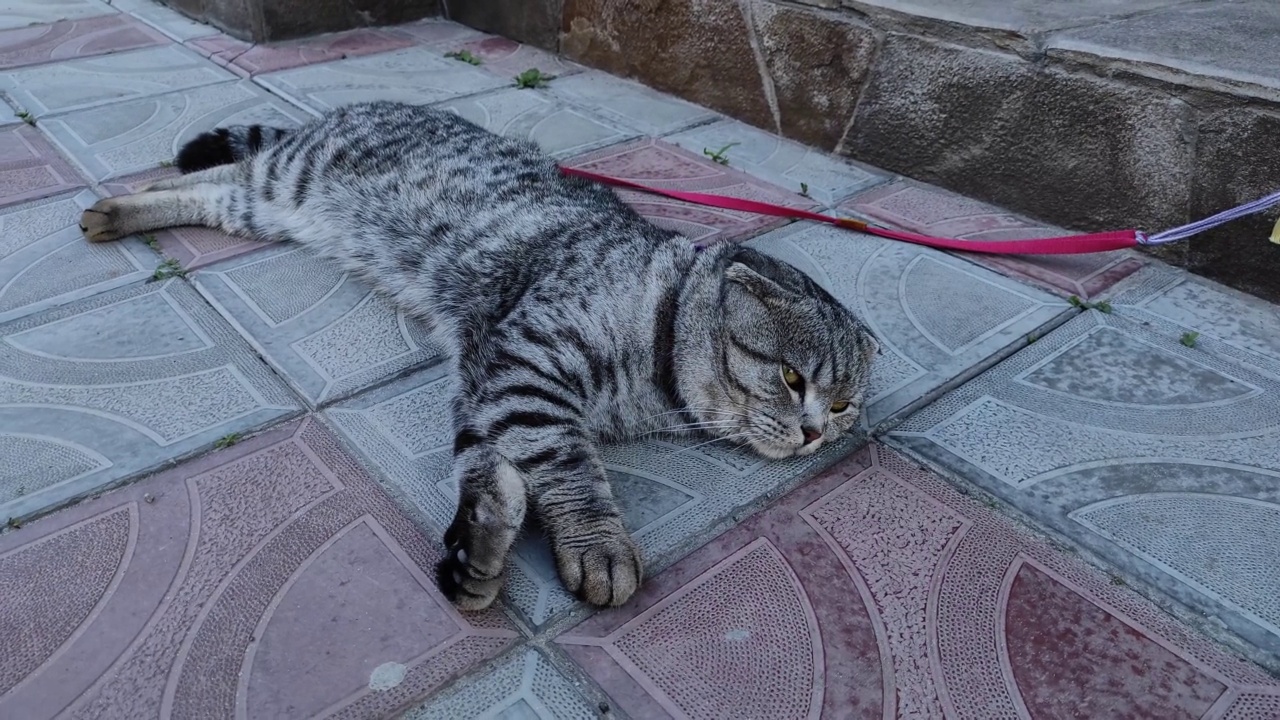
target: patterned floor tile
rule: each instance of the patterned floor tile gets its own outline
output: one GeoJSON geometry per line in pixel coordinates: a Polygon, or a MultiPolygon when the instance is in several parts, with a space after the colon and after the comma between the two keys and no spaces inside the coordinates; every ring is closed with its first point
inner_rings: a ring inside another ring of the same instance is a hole
{"type": "Polygon", "coordinates": [[[406,36],[378,29],[362,28],[344,32],[325,34],[302,39],[277,43],[252,45],[226,35],[218,35],[191,41],[188,45],[198,52],[205,53],[216,63],[246,76],[298,67],[318,63],[396,50],[413,45],[413,40],[406,36]]]}
{"type": "Polygon", "coordinates": [[[79,20],[67,20],[48,25],[41,25],[0,32],[0,68],[12,68],[49,62],[95,56],[170,43],[168,39],[157,31],[124,15],[117,14],[79,20]]]}
{"type": "Polygon", "coordinates": [[[461,616],[434,590],[433,567],[439,553],[317,422],[293,423],[23,527],[0,538],[0,624],[24,629],[7,639],[6,661],[0,665],[0,716],[28,720],[44,718],[243,717],[306,718],[334,713],[347,717],[388,717],[509,644],[516,633],[498,612],[461,616]]]}
{"type": "Polygon", "coordinates": [[[198,288],[250,341],[306,399],[317,405],[346,396],[414,367],[439,359],[439,349],[431,342],[429,328],[394,309],[365,285],[330,261],[320,259],[295,245],[282,245],[212,266],[193,276],[198,288]]]}
{"type": "Polygon", "coordinates": [[[98,200],[92,191],[84,190],[76,194],[69,194],[0,210],[0,322],[16,319],[44,309],[145,279],[153,273],[160,259],[138,239],[130,238],[117,243],[93,244],[85,242],[78,227],[81,212],[98,200]]]}
{"type": "Polygon", "coordinates": [[[543,718],[561,720],[595,720],[600,717],[591,703],[581,696],[572,684],[538,650],[528,648],[514,652],[478,676],[464,679],[421,706],[403,715],[401,720],[460,720],[468,718],[505,718],[510,720],[543,718]]]}
{"type": "Polygon", "coordinates": [[[246,431],[298,410],[296,399],[186,282],[172,280],[129,286],[0,326],[0,455],[7,461],[0,469],[0,518],[22,517],[62,503],[209,445],[228,434],[246,431]]]}
{"type": "Polygon", "coordinates": [[[377,100],[388,100],[419,104],[435,103],[504,86],[505,81],[468,64],[444,58],[439,51],[424,47],[416,47],[398,51],[360,58],[354,58],[262,75],[255,80],[275,92],[300,104],[322,112],[346,104],[377,100]]]}
{"type": "Polygon", "coordinates": [[[100,181],[121,177],[153,169],[172,161],[183,144],[197,135],[218,126],[259,123],[282,127],[293,127],[312,118],[307,112],[275,97],[246,80],[235,83],[226,83],[186,90],[69,114],[44,121],[40,124],[64,152],[80,165],[91,178],[100,181]]]}
{"type": "Polygon", "coordinates": [[[212,26],[192,19],[174,10],[155,0],[112,0],[113,7],[155,28],[167,36],[179,42],[185,42],[192,39],[218,34],[218,29],[212,26]]]}
{"type": "Polygon", "coordinates": [[[22,28],[32,25],[54,23],[63,20],[73,20],[111,14],[117,12],[109,4],[95,0],[6,0],[0,7],[0,30],[14,28],[22,28]]]}
{"type": "Polygon", "coordinates": [[[948,255],[916,245],[887,240],[815,223],[797,223],[752,240],[748,245],[785,260],[805,272],[861,318],[881,342],[882,352],[873,363],[873,379],[865,420],[873,428],[1014,343],[1025,343],[1027,335],[1071,309],[1058,298],[948,255]]]}
{"type": "MultiPolygon", "coordinates": [[[[675,146],[650,138],[603,149],[566,161],[568,166],[661,188],[719,194],[794,207],[813,208],[814,204],[811,200],[786,192],[737,170],[720,165],[675,146]]],[[[743,239],[783,224],[784,219],[760,215],[695,205],[647,193],[622,190],[618,194],[641,214],[657,225],[683,234],[691,240],[704,245],[721,241],[743,239]]]]}
{"type": "Polygon", "coordinates": [[[548,85],[548,92],[583,107],[624,127],[630,128],[642,135],[661,136],[698,124],[711,121],[720,116],[712,111],[649,88],[643,85],[596,71],[586,71],[556,80],[548,85]]]}
{"type": "Polygon", "coordinates": [[[93,58],[87,58],[17,70],[0,76],[0,86],[22,109],[42,119],[47,115],[87,109],[235,79],[235,76],[180,45],[169,45],[93,58]]]}
{"type": "Polygon", "coordinates": [[[83,187],[86,183],[63,156],[53,148],[37,129],[25,123],[0,127],[0,207],[42,198],[83,187]]]}
{"type": "Polygon", "coordinates": [[[1127,588],[1115,586],[1075,558],[1058,553],[936,477],[875,445],[706,545],[646,584],[627,606],[595,615],[556,640],[632,718],[694,717],[1039,718],[1198,718],[1236,708],[1280,709],[1280,683],[1177,623],[1127,588]]]}
{"type": "Polygon", "coordinates": [[[501,37],[488,37],[450,46],[450,51],[466,51],[481,61],[479,67],[512,83],[519,74],[531,69],[537,69],[544,75],[558,78],[582,71],[583,67],[548,52],[501,37]]]}
{"type": "MultiPolygon", "coordinates": [[[[641,547],[650,569],[672,562],[674,555],[704,536],[720,519],[743,505],[769,495],[844,455],[858,443],[851,438],[809,457],[770,462],[738,449],[718,444],[689,449],[703,440],[682,440],[680,444],[658,440],[606,447],[603,452],[614,492],[625,513],[625,521],[641,547]]],[[[452,382],[442,364],[329,408],[324,413],[441,533],[453,517],[457,494],[451,475],[452,430],[449,410],[452,382]]],[[[574,600],[562,589],[548,548],[539,535],[528,534],[516,546],[506,590],[507,597],[533,624],[542,624],[574,605],[574,600]]]]}
{"type": "Polygon", "coordinates": [[[1163,267],[1146,269],[1119,288],[1112,314],[1088,311],[916,414],[893,431],[892,438],[1010,502],[1045,525],[1058,530],[1185,603],[1222,620],[1235,631],[1280,659],[1280,494],[1280,321],[1273,306],[1163,267]]]}
{"type": "MultiPolygon", "coordinates": [[[[177,260],[184,269],[191,270],[267,247],[264,243],[252,239],[230,235],[221,231],[204,227],[186,226],[162,230],[149,234],[158,243],[160,250],[166,257],[177,260]]],[[[113,196],[137,192],[158,179],[179,175],[178,171],[171,167],[164,167],[107,182],[102,185],[103,190],[113,196]]]]}
{"type": "Polygon", "coordinates": [[[535,141],[545,152],[556,157],[568,157],[633,138],[636,134],[605,120],[601,119],[537,90],[512,88],[481,95],[458,99],[440,105],[485,128],[499,134],[535,141]]]}
{"type": "MultiPolygon", "coordinates": [[[[1020,217],[998,208],[931,187],[903,181],[873,189],[846,202],[842,207],[863,216],[914,232],[936,236],[980,240],[1006,240],[1066,235],[1066,231],[1020,217]]],[[[964,254],[968,259],[1006,274],[1022,278],[1062,295],[1076,295],[1085,299],[1098,297],[1114,284],[1141,268],[1146,262],[1137,255],[1124,252],[1068,256],[1007,256],[964,254]]]]}
{"type": "Polygon", "coordinates": [[[849,196],[889,179],[887,175],[874,173],[822,152],[734,120],[725,120],[664,137],[665,141],[678,145],[696,154],[723,151],[731,166],[791,191],[805,193],[829,208],[849,196]]]}
{"type": "Polygon", "coordinates": [[[414,39],[418,45],[439,46],[444,50],[454,50],[458,44],[490,36],[479,31],[464,25],[439,18],[426,18],[415,22],[387,27],[389,31],[403,34],[414,39]]]}

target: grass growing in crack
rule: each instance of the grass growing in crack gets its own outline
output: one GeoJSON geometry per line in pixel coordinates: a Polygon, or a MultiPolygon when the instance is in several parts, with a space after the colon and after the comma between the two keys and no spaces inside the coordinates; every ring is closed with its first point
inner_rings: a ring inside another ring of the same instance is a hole
{"type": "Polygon", "coordinates": [[[154,252],[160,253],[161,251],[160,246],[154,234],[145,234],[140,237],[154,252]]]}
{"type": "Polygon", "coordinates": [[[239,433],[231,433],[215,441],[214,446],[215,449],[223,449],[228,448],[236,444],[243,436],[239,433]]]}
{"type": "MultiPolygon", "coordinates": [[[[741,143],[733,142],[724,146],[717,150],[713,151],[709,148],[704,148],[703,153],[713,161],[724,166],[729,166],[729,160],[727,154],[727,150],[741,143]]],[[[802,188],[807,192],[807,185],[802,184],[802,188]]]]}
{"type": "Polygon", "coordinates": [[[22,523],[18,519],[14,517],[9,517],[6,522],[6,527],[16,530],[22,528],[22,523]]]}
{"type": "Polygon", "coordinates": [[[804,197],[809,197],[809,187],[807,183],[801,182],[800,185],[801,190],[800,194],[804,197]]]}
{"type": "Polygon", "coordinates": [[[1037,333],[1031,333],[1026,336],[1026,343],[1029,345],[1035,343],[1040,337],[1037,333]]]}
{"type": "Polygon", "coordinates": [[[1105,314],[1111,314],[1113,310],[1112,306],[1109,301],[1087,302],[1077,296],[1073,295],[1068,299],[1071,306],[1086,310],[1093,309],[1097,310],[1105,314]]]}
{"type": "Polygon", "coordinates": [[[515,77],[515,87],[522,89],[532,89],[545,86],[551,80],[556,76],[544,74],[537,68],[531,68],[521,73],[515,77]]]}
{"type": "Polygon", "coordinates": [[[1197,345],[1199,333],[1194,331],[1183,332],[1180,338],[1180,343],[1189,348],[1195,348],[1197,345]]]}
{"type": "Polygon", "coordinates": [[[185,277],[187,273],[178,260],[171,258],[167,258],[158,266],[152,276],[152,280],[158,281],[174,277],[185,277]]]}
{"type": "Polygon", "coordinates": [[[1127,584],[1125,580],[1118,576],[1112,575],[1110,579],[1111,584],[1115,586],[1124,586],[1127,584]]]}
{"type": "Polygon", "coordinates": [[[473,65],[477,66],[481,65],[483,61],[466,49],[445,53],[445,57],[453,59],[473,65]]]}
{"type": "Polygon", "coordinates": [[[167,159],[159,161],[159,167],[164,168],[169,168],[174,167],[174,161],[167,159]]]}
{"type": "Polygon", "coordinates": [[[28,125],[35,126],[37,122],[36,118],[30,113],[23,111],[19,111],[15,115],[28,125]]]}

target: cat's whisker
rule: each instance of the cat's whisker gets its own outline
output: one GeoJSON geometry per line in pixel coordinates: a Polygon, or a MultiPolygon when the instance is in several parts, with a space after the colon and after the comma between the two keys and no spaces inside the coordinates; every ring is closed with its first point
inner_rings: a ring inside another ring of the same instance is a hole
{"type": "Polygon", "coordinates": [[[691,446],[683,448],[671,455],[673,456],[685,453],[717,442],[726,441],[738,438],[755,436],[754,432],[742,432],[718,438],[691,446]]]}
{"type": "Polygon", "coordinates": [[[659,428],[642,433],[636,437],[643,437],[665,433],[675,433],[694,430],[705,430],[727,428],[732,428],[736,426],[732,421],[710,421],[702,422],[690,423],[659,428]]]}

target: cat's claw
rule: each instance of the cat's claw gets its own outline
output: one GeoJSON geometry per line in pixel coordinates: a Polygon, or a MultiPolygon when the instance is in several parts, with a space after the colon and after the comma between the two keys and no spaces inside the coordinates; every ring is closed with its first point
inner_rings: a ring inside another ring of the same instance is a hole
{"type": "Polygon", "coordinates": [[[104,242],[118,239],[124,235],[117,230],[116,216],[118,207],[114,200],[109,198],[99,200],[91,207],[83,212],[78,226],[88,241],[93,242],[104,242]]]}
{"type": "Polygon", "coordinates": [[[567,589],[586,602],[598,606],[617,606],[627,602],[641,584],[643,563],[640,552],[625,529],[614,532],[584,547],[556,547],[555,552],[560,576],[567,589]]]}

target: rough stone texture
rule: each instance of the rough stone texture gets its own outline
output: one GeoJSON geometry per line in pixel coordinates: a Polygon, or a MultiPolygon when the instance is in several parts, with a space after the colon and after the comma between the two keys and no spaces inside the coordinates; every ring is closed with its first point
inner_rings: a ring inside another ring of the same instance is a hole
{"type": "MultiPolygon", "coordinates": [[[[706,534],[722,517],[746,504],[768,496],[851,451],[860,439],[845,439],[808,457],[770,463],[749,452],[720,443],[700,445],[701,439],[670,440],[656,439],[606,447],[603,454],[614,492],[624,512],[626,524],[640,546],[650,570],[664,566],[706,534]]],[[[451,474],[453,433],[448,408],[453,386],[445,366],[438,366],[371,391],[327,409],[325,414],[416,510],[442,534],[453,517],[458,493],[451,474]]],[[[526,533],[511,554],[505,596],[535,626],[553,619],[576,604],[561,586],[550,551],[540,533],[526,533]]]]}
{"type": "Polygon", "coordinates": [[[96,181],[114,179],[157,168],[161,163],[171,162],[182,145],[199,134],[217,126],[260,123],[282,127],[294,127],[310,119],[311,115],[246,81],[201,87],[62,115],[40,123],[53,140],[96,181]]]}
{"type": "Polygon", "coordinates": [[[570,58],[610,73],[636,78],[650,86],[671,93],[761,127],[778,129],[761,73],[761,60],[753,47],[750,27],[740,4],[729,0],[647,0],[623,3],[604,0],[566,0],[564,11],[564,31],[560,49],[570,58]]]}
{"type": "Polygon", "coordinates": [[[5,69],[98,55],[165,44],[170,41],[163,34],[125,15],[116,14],[80,20],[66,20],[47,25],[39,25],[0,32],[0,69],[5,69]]]}
{"type": "Polygon", "coordinates": [[[495,133],[531,140],[553,157],[569,157],[634,138],[636,133],[603,118],[593,116],[589,111],[569,104],[554,96],[538,90],[509,88],[490,93],[472,96],[444,103],[440,105],[495,133]]]}
{"type": "Polygon", "coordinates": [[[1270,97],[1280,88],[1275,40],[1280,30],[1280,6],[1269,0],[1246,0],[1242,2],[1199,4],[1178,4],[1159,11],[1054,34],[1048,39],[1047,48],[1050,55],[1103,63],[1160,78],[1176,77],[1189,85],[1241,90],[1247,94],[1254,85],[1271,90],[1270,97]]]}
{"type": "Polygon", "coordinates": [[[1114,18],[1179,4],[1182,0],[1073,0],[1069,2],[1045,2],[1041,0],[964,0],[960,2],[938,2],[934,0],[839,0],[842,5],[863,11],[885,10],[957,23],[1029,34],[1039,31],[1090,24],[1114,18]]]}
{"type": "Polygon", "coordinates": [[[517,634],[499,611],[461,616],[436,592],[432,569],[439,552],[316,421],[288,425],[40,521],[0,538],[0,626],[25,630],[7,635],[5,657],[0,662],[0,716],[33,720],[42,718],[239,717],[307,718],[334,712],[340,717],[387,717],[508,645],[517,634]]]}
{"type": "Polygon", "coordinates": [[[480,675],[459,682],[418,708],[405,714],[402,720],[456,720],[460,718],[503,718],[511,720],[550,718],[557,720],[596,720],[599,716],[592,706],[575,690],[573,685],[548,661],[542,652],[529,648],[513,653],[480,675]]]}
{"type": "Polygon", "coordinates": [[[440,14],[437,0],[420,0],[411,2],[404,0],[165,0],[166,4],[177,7],[189,16],[218,26],[237,38],[255,43],[293,39],[329,32],[343,31],[359,27],[402,23],[440,14]]]}
{"type": "Polygon", "coordinates": [[[836,149],[844,138],[852,119],[876,50],[877,33],[844,17],[793,8],[757,0],[750,0],[758,43],[776,104],[781,134],[827,151],[836,149]]]}
{"type": "Polygon", "coordinates": [[[748,245],[786,261],[805,272],[864,321],[882,344],[882,353],[875,359],[864,423],[873,428],[892,418],[896,413],[947,386],[953,379],[1009,346],[1026,344],[1025,337],[1067,310],[1069,305],[1046,293],[1015,282],[938,251],[817,224],[795,224],[754,239],[748,245]]]}
{"type": "MultiPolygon", "coordinates": [[[[185,226],[157,231],[151,234],[158,244],[162,253],[168,258],[177,260],[184,269],[190,270],[233,257],[264,247],[264,243],[244,237],[230,235],[221,231],[203,227],[185,226]]],[[[178,175],[177,169],[166,167],[114,180],[103,184],[102,188],[110,195],[117,195],[133,193],[159,179],[178,175]]]]}
{"type": "Polygon", "coordinates": [[[94,193],[85,190],[78,193],[60,196],[0,210],[0,322],[16,319],[44,309],[145,279],[154,271],[159,259],[136,238],[108,244],[90,244],[85,242],[78,228],[80,213],[98,199],[94,193]]]}
{"type": "Polygon", "coordinates": [[[66,159],[55,150],[36,128],[25,123],[0,127],[0,208],[11,205],[41,198],[83,187],[85,182],[66,159]]]}
{"type": "Polygon", "coordinates": [[[38,117],[97,107],[225,81],[236,77],[180,45],[159,47],[16,70],[0,76],[0,87],[24,110],[38,117]]]}
{"type": "Polygon", "coordinates": [[[508,82],[466,63],[444,58],[438,49],[416,47],[395,52],[360,58],[354,58],[262,75],[255,80],[272,91],[319,113],[349,103],[377,100],[390,100],[421,104],[434,103],[505,86],[508,82]]]}
{"type": "Polygon", "coordinates": [[[892,438],[1001,497],[1042,523],[1069,535],[1133,577],[1141,578],[1203,613],[1217,618],[1274,657],[1280,657],[1280,576],[1274,571],[1280,545],[1280,315],[1269,305],[1164,267],[1149,267],[1116,290],[1113,314],[1087,311],[895,427],[892,438]]]}
{"type": "Polygon", "coordinates": [[[711,542],[648,582],[625,608],[599,613],[556,639],[631,717],[943,717],[982,720],[994,717],[1195,719],[1245,697],[1263,707],[1280,698],[1280,684],[1171,620],[1142,598],[1014,527],[1012,523],[881,446],[872,446],[711,542]]]}
{"type": "MultiPolygon", "coordinates": [[[[726,195],[794,207],[813,208],[814,202],[755,179],[744,173],[660,141],[648,139],[614,146],[566,161],[568,166],[661,188],[726,195]]],[[[642,215],[658,225],[681,233],[694,242],[702,244],[747,238],[783,224],[784,220],[779,218],[695,205],[649,193],[621,189],[618,194],[642,215]]]]}
{"type": "Polygon", "coordinates": [[[482,30],[553,52],[557,50],[565,0],[470,0],[460,3],[448,3],[451,19],[482,30]]]}
{"type": "Polygon", "coordinates": [[[594,71],[586,71],[556,80],[548,86],[547,92],[643,135],[660,136],[716,119],[715,113],[639,84],[594,71]]]}
{"type": "Polygon", "coordinates": [[[410,46],[414,43],[410,37],[384,30],[363,28],[345,32],[326,34],[308,38],[269,44],[253,45],[226,35],[217,35],[191,41],[188,46],[206,55],[217,64],[245,76],[253,75],[323,62],[390,51],[410,46]]]}
{"type": "Polygon", "coordinates": [[[923,181],[934,182],[971,196],[1015,208],[1053,222],[1078,229],[1112,229],[1130,227],[1155,230],[1186,222],[1191,179],[1190,106],[1167,95],[1055,69],[1039,69],[1012,56],[934,44],[901,35],[890,35],[885,42],[843,149],[849,155],[923,181]]]}
{"type": "Polygon", "coordinates": [[[723,148],[731,166],[794,192],[807,192],[809,197],[827,207],[831,207],[851,195],[887,180],[888,176],[861,168],[821,152],[736,121],[725,120],[664,137],[665,141],[678,145],[698,155],[707,149],[714,151],[723,148]]]}
{"type": "Polygon", "coordinates": [[[74,20],[112,14],[117,11],[101,0],[7,0],[0,8],[0,29],[23,28],[32,25],[53,23],[63,20],[74,20]]]}
{"type": "Polygon", "coordinates": [[[315,405],[332,401],[439,357],[439,349],[431,342],[429,328],[395,309],[335,263],[315,257],[296,245],[283,245],[214,265],[199,272],[194,279],[201,292],[303,396],[315,405]]]}
{"type": "MultiPolygon", "coordinates": [[[[62,503],[210,445],[227,434],[245,432],[298,410],[298,402],[222,320],[181,280],[130,286],[0,325],[0,441],[6,464],[0,468],[0,517],[22,517],[62,503]]],[[[73,253],[86,246],[82,243],[68,243],[73,253]]]]}
{"type": "MultiPolygon", "coordinates": [[[[1278,189],[1276,167],[1280,166],[1280,114],[1233,109],[1205,115],[1198,127],[1196,169],[1192,191],[1192,217],[1205,217],[1274,192],[1278,189]]],[[[1195,272],[1275,302],[1280,302],[1280,246],[1266,242],[1280,214],[1280,210],[1274,208],[1265,213],[1234,222],[1219,229],[1191,238],[1175,257],[1195,272]]]]}
{"type": "MultiPolygon", "coordinates": [[[[978,240],[1006,240],[1069,235],[1068,231],[1024,218],[1004,210],[930,186],[906,181],[899,181],[864,192],[841,205],[841,209],[886,225],[932,236],[978,240]]],[[[1145,264],[1143,257],[1130,251],[1081,255],[1039,256],[1014,256],[961,253],[965,258],[1008,275],[1013,275],[1062,295],[1090,299],[1102,295],[1117,282],[1137,271],[1145,264]]]]}
{"type": "Polygon", "coordinates": [[[473,40],[457,47],[458,50],[466,50],[482,62],[479,67],[508,80],[514,80],[517,75],[529,69],[538,69],[543,75],[560,77],[581,71],[582,67],[555,55],[502,37],[492,37],[473,40]]]}

